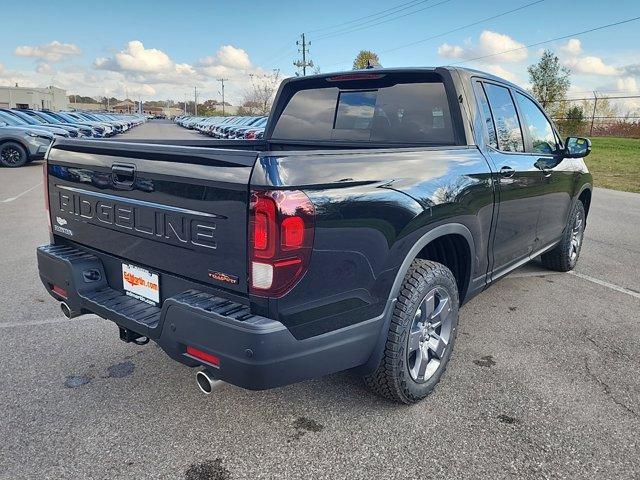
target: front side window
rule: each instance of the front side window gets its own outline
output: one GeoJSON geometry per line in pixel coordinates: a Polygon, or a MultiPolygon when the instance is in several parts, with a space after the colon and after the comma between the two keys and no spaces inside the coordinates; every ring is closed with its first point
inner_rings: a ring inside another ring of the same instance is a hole
{"type": "Polygon", "coordinates": [[[513,100],[508,89],[494,84],[486,83],[484,85],[494,119],[498,141],[499,149],[506,152],[524,152],[524,144],[517,113],[513,100]]]}
{"type": "Polygon", "coordinates": [[[518,92],[516,95],[525,126],[528,130],[532,141],[532,148],[534,153],[552,154],[558,150],[558,146],[552,126],[544,114],[536,104],[530,99],[524,95],[518,92]]]}

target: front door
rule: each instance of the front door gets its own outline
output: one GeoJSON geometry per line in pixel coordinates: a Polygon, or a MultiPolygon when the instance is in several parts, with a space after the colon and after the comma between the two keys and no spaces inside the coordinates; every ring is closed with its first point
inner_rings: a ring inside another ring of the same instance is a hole
{"type": "Polygon", "coordinates": [[[567,222],[575,180],[575,167],[572,159],[563,159],[560,153],[560,145],[558,137],[545,113],[531,98],[520,92],[515,93],[516,98],[522,120],[526,149],[530,154],[543,177],[544,189],[536,234],[538,239],[538,248],[543,248],[559,240],[567,222]]]}

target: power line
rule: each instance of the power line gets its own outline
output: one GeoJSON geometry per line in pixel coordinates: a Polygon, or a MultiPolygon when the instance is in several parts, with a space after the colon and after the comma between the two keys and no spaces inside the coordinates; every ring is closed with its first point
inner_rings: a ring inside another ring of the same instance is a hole
{"type": "MultiPolygon", "coordinates": [[[[640,95],[629,95],[627,96],[599,96],[598,99],[605,100],[625,99],[640,98],[640,95]]],[[[549,103],[569,101],[590,101],[597,97],[585,97],[587,98],[558,99],[556,100],[550,100],[549,103]]],[[[595,93],[602,93],[604,92],[598,91],[595,93]]]]}
{"type": "Polygon", "coordinates": [[[281,58],[285,55],[289,54],[291,49],[292,49],[291,45],[296,40],[295,38],[288,41],[280,47],[275,50],[275,52],[270,55],[265,57],[260,61],[255,64],[262,65],[268,62],[273,62],[281,58]]]}
{"type": "MultiPolygon", "coordinates": [[[[630,91],[626,90],[602,90],[598,89],[596,93],[627,93],[630,91]]],[[[585,90],[581,91],[573,91],[570,93],[576,94],[593,93],[593,90],[585,90]]]]}
{"type": "Polygon", "coordinates": [[[442,37],[449,34],[486,22],[518,11],[543,2],[546,0],[537,0],[516,8],[488,17],[482,19],[442,33],[431,36],[420,40],[397,46],[393,48],[382,51],[379,53],[389,53],[404,48],[427,42],[427,41],[442,37]]]}
{"type": "Polygon", "coordinates": [[[341,31],[335,32],[316,38],[316,40],[322,40],[342,35],[351,33],[386,23],[400,19],[405,17],[411,15],[427,10],[451,1],[452,0],[443,0],[435,4],[410,12],[404,14],[399,16],[395,16],[387,19],[378,21],[375,23],[366,24],[355,28],[346,29],[341,31]]]}
{"type": "MultiPolygon", "coordinates": [[[[546,0],[537,0],[511,10],[505,11],[459,27],[409,43],[400,45],[386,50],[380,51],[381,54],[395,51],[423,43],[471,27],[524,9],[543,2],[546,0]]],[[[351,62],[349,61],[345,61],[341,62],[337,62],[329,65],[338,65],[351,62]]]]}
{"type": "Polygon", "coordinates": [[[378,16],[385,13],[405,6],[411,4],[415,4],[406,8],[410,8],[426,2],[431,0],[419,0],[421,1],[411,0],[413,1],[406,2],[365,16],[356,18],[348,21],[332,25],[332,26],[323,27],[307,31],[310,33],[314,33],[325,30],[329,30],[354,23],[358,23],[362,20],[367,19],[378,16]]]}
{"type": "Polygon", "coordinates": [[[481,56],[465,60],[451,64],[452,65],[457,65],[479,60],[517,51],[542,45],[582,35],[589,33],[624,24],[639,20],[640,16],[600,26],[579,32],[561,36],[551,39],[530,44],[496,53],[481,56]]]}

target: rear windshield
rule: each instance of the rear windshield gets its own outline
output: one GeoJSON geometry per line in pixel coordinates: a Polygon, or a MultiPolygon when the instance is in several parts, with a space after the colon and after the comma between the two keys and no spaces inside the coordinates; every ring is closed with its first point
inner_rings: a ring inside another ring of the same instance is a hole
{"type": "Polygon", "coordinates": [[[395,143],[453,144],[455,140],[447,96],[444,85],[441,81],[392,82],[387,79],[380,81],[357,82],[358,86],[365,86],[369,88],[350,88],[353,82],[344,81],[332,86],[329,80],[323,79],[324,83],[321,88],[308,88],[299,90],[292,95],[277,122],[271,139],[299,141],[309,140],[324,141],[332,140],[395,143]],[[383,84],[376,88],[375,83],[383,84]]]}

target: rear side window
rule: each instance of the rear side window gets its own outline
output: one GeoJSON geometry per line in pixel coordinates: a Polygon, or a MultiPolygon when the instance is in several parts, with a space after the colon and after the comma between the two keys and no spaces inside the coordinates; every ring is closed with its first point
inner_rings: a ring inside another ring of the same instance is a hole
{"type": "Polygon", "coordinates": [[[422,82],[418,83],[398,83],[388,86],[359,90],[333,87],[299,90],[291,98],[277,121],[272,138],[279,140],[335,140],[392,143],[423,143],[441,145],[449,145],[455,142],[453,127],[447,96],[443,82],[422,82]]]}
{"type": "Polygon", "coordinates": [[[482,118],[485,125],[485,133],[487,134],[488,144],[492,147],[496,149],[498,148],[497,136],[493,119],[487,98],[481,83],[479,82],[474,82],[474,88],[479,105],[482,118]]]}
{"type": "Polygon", "coordinates": [[[509,90],[507,88],[485,82],[484,86],[489,102],[495,123],[499,149],[506,152],[524,152],[524,146],[522,134],[515,106],[509,90]]]}

